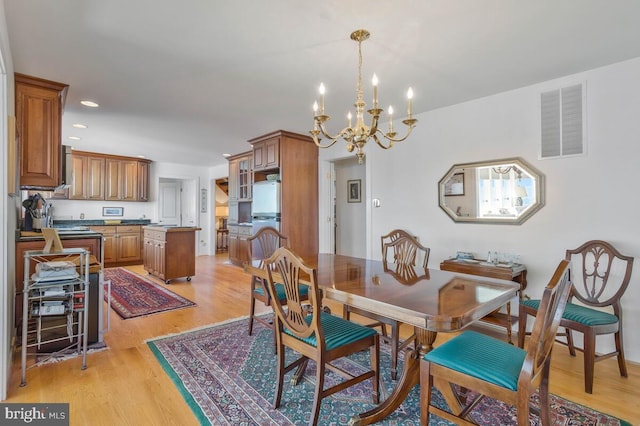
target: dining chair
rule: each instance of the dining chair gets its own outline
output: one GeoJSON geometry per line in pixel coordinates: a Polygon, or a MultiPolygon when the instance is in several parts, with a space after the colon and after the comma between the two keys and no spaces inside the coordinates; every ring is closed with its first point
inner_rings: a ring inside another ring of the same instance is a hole
{"type": "Polygon", "coordinates": [[[571,285],[570,280],[571,262],[562,259],[544,291],[533,327],[531,340],[526,350],[503,341],[474,331],[465,331],[429,352],[421,359],[420,374],[421,425],[427,425],[431,413],[457,424],[476,424],[472,417],[472,410],[486,396],[514,405],[517,411],[517,425],[529,426],[530,397],[539,388],[540,419],[543,426],[551,424],[548,386],[552,350],[561,318],[566,305],[571,285]],[[432,399],[434,385],[440,390],[451,412],[436,405],[432,399]]]}
{"type": "MultiPolygon", "coordinates": [[[[254,235],[247,239],[248,252],[248,259],[258,261],[258,267],[263,268],[265,259],[271,256],[280,247],[288,247],[288,239],[274,227],[263,227],[254,235]]],[[[260,301],[267,306],[271,305],[271,297],[266,288],[264,280],[254,274],[251,278],[251,296],[248,334],[252,335],[254,320],[259,322],[268,327],[273,329],[273,324],[264,318],[255,315],[255,311],[256,301],[260,301]]],[[[278,283],[276,286],[276,296],[281,302],[286,303],[286,297],[284,293],[284,286],[278,283]]],[[[308,287],[304,285],[300,292],[303,300],[307,299],[308,287]]]]}
{"type": "MultiPolygon", "coordinates": [[[[571,356],[577,355],[571,331],[581,332],[583,336],[583,343],[585,392],[591,394],[593,390],[594,372],[595,362],[616,356],[621,377],[627,377],[627,372],[623,345],[621,297],[629,285],[634,258],[623,255],[609,243],[601,240],[590,240],[574,250],[566,250],[565,258],[574,264],[571,293],[560,324],[565,329],[564,338],[567,340],[559,342],[567,345],[571,356]],[[614,334],[615,351],[604,354],[596,354],[596,335],[614,334]],[[578,304],[572,302],[574,298],[578,300],[578,304]]],[[[520,305],[519,314],[519,346],[523,348],[528,315],[536,315],[540,302],[539,300],[523,300],[520,305]]]]}
{"type": "Polygon", "coordinates": [[[277,273],[285,288],[286,304],[277,297],[271,297],[276,318],[275,330],[277,346],[277,379],[273,405],[278,408],[281,402],[285,374],[311,360],[316,362],[315,392],[309,425],[317,424],[322,399],[337,392],[368,379],[372,379],[372,394],[375,405],[379,402],[379,336],[375,330],[330,314],[324,311],[321,306],[321,294],[317,280],[317,270],[304,264],[302,260],[287,248],[281,247],[270,257],[264,261],[267,272],[267,289],[273,295],[277,291],[274,275],[277,273]],[[334,364],[334,361],[365,349],[370,349],[370,368],[364,372],[360,371],[355,375],[334,364]],[[308,277],[310,308],[302,304],[303,296],[300,292],[301,284],[301,277],[308,277]],[[324,385],[326,369],[341,376],[344,380],[325,389],[324,385]],[[285,347],[290,348],[301,356],[286,366],[285,362],[285,347]]]}
{"type": "MultiPolygon", "coordinates": [[[[386,268],[388,262],[394,263],[399,267],[412,267],[416,265],[416,260],[421,252],[422,262],[422,267],[427,270],[427,267],[430,249],[423,246],[418,242],[416,237],[403,230],[395,229],[388,234],[381,237],[382,258],[386,268]]],[[[412,343],[414,339],[413,335],[401,342],[399,338],[400,322],[362,309],[353,307],[346,304],[343,307],[343,318],[350,320],[350,314],[354,313],[373,320],[376,322],[367,324],[370,327],[381,327],[383,341],[391,346],[391,358],[392,362],[391,377],[394,381],[397,377],[398,353],[412,343]],[[386,325],[390,326],[391,332],[390,337],[387,333],[386,325]]]]}

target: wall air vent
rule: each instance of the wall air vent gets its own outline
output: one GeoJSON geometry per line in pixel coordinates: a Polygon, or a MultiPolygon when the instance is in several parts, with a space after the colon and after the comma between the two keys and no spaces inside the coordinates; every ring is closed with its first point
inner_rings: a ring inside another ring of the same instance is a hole
{"type": "Polygon", "coordinates": [[[584,83],[541,93],[541,142],[540,159],[580,155],[585,154],[585,132],[584,83]]]}

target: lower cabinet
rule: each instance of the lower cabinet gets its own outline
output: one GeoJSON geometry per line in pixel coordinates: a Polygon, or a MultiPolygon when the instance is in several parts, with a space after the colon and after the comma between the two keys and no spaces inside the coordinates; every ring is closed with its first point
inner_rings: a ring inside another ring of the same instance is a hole
{"type": "Polygon", "coordinates": [[[195,232],[201,228],[194,228],[147,226],[144,229],[143,250],[143,259],[144,269],[150,274],[159,278],[168,284],[172,279],[184,277],[189,281],[195,273],[195,232]]]}
{"type": "Polygon", "coordinates": [[[252,226],[228,225],[229,232],[228,237],[228,242],[229,258],[230,262],[236,265],[243,265],[244,263],[249,261],[248,250],[248,244],[247,240],[252,234],[252,226]]]}
{"type": "Polygon", "coordinates": [[[119,266],[124,265],[139,264],[142,260],[142,232],[141,225],[109,225],[105,226],[91,226],[90,230],[103,234],[104,263],[106,267],[119,266]]]}

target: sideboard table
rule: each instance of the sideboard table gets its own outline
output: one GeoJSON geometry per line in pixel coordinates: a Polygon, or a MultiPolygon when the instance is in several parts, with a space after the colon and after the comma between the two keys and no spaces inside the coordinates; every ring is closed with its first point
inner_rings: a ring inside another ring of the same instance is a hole
{"type": "MultiPolygon", "coordinates": [[[[501,279],[510,280],[520,284],[519,298],[522,299],[523,292],[527,284],[526,277],[527,271],[525,266],[521,264],[497,264],[499,265],[490,264],[482,260],[472,259],[446,259],[440,263],[440,269],[442,270],[501,279]]],[[[507,339],[508,343],[513,344],[512,339],[512,325],[517,324],[518,320],[518,316],[511,316],[511,305],[509,301],[506,305],[506,313],[495,311],[483,318],[481,321],[500,326],[505,327],[507,334],[507,339]]]]}

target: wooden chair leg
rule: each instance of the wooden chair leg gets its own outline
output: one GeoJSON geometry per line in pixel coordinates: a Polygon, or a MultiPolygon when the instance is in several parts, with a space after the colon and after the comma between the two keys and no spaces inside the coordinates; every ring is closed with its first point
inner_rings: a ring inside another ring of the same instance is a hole
{"type": "Polygon", "coordinates": [[[277,349],[277,361],[276,370],[277,378],[276,389],[274,397],[273,407],[277,409],[280,406],[283,387],[285,368],[285,357],[284,348],[281,344],[277,349]]]}
{"type": "Polygon", "coordinates": [[[320,410],[321,406],[321,401],[323,397],[322,393],[323,393],[325,370],[325,365],[321,362],[317,362],[316,375],[316,381],[313,406],[311,411],[311,415],[309,423],[310,426],[314,426],[317,425],[320,410]]]}
{"type": "Polygon", "coordinates": [[[518,345],[520,348],[524,348],[528,315],[526,311],[522,305],[519,308],[518,334],[518,345]]]}
{"type": "Polygon", "coordinates": [[[576,354],[575,347],[573,339],[572,332],[569,328],[565,328],[565,332],[566,342],[571,356],[575,358],[576,354]]]}
{"type": "Polygon", "coordinates": [[[595,353],[595,335],[592,331],[588,331],[584,333],[584,364],[585,386],[585,392],[591,394],[592,394],[594,375],[595,353]]]}
{"type": "Polygon", "coordinates": [[[251,337],[252,334],[254,321],[255,311],[255,303],[256,303],[255,299],[252,294],[250,306],[249,324],[248,327],[248,333],[251,337]]]}
{"type": "Polygon", "coordinates": [[[627,369],[626,366],[626,362],[624,354],[623,340],[622,335],[622,330],[620,329],[614,336],[616,349],[618,354],[617,357],[619,367],[620,375],[623,377],[628,377],[627,369]]]}
{"type": "MultiPolygon", "coordinates": [[[[542,426],[551,426],[551,420],[550,397],[548,387],[549,379],[548,381],[550,367],[551,363],[551,357],[548,357],[547,361],[543,367],[544,371],[542,373],[543,378],[539,388],[540,412],[539,414],[542,426]]],[[[527,408],[526,414],[528,419],[529,414],[529,410],[527,408]]]]}

